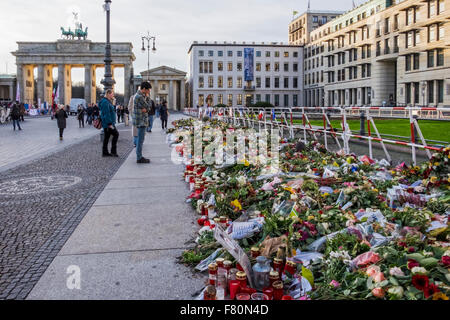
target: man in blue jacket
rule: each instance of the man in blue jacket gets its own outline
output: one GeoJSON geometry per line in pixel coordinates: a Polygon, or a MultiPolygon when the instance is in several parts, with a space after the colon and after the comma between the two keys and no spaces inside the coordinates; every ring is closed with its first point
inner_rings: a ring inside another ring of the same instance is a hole
{"type": "Polygon", "coordinates": [[[107,89],[105,96],[99,103],[101,122],[102,120],[102,126],[104,130],[103,155],[103,157],[118,157],[117,150],[117,144],[119,137],[119,133],[115,126],[116,122],[116,114],[115,109],[112,103],[114,99],[114,93],[112,89],[107,89]],[[108,152],[108,148],[109,140],[112,135],[112,144],[111,153],[108,152]]]}

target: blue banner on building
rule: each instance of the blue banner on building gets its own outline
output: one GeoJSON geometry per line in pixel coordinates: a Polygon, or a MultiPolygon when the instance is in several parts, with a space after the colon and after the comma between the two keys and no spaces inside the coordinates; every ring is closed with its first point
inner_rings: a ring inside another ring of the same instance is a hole
{"type": "Polygon", "coordinates": [[[253,81],[254,79],[254,49],[252,48],[245,48],[244,51],[244,67],[245,77],[245,81],[253,81]]]}

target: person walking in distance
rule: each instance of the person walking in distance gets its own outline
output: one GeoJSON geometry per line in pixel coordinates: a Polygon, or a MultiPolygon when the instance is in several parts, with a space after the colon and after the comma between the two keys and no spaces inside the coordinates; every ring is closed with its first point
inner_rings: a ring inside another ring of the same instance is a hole
{"type": "Polygon", "coordinates": [[[79,128],[84,128],[85,126],[85,119],[84,121],[85,110],[83,106],[81,105],[79,105],[77,111],[77,116],[79,123],[79,128]]]}
{"type": "Polygon", "coordinates": [[[17,104],[13,104],[11,111],[11,118],[13,122],[13,127],[15,132],[16,128],[16,123],[20,132],[22,130],[20,126],[20,109],[18,105],[17,104]]]}
{"type": "Polygon", "coordinates": [[[137,147],[138,135],[138,131],[136,127],[133,123],[134,115],[134,105],[135,97],[139,94],[140,90],[140,88],[139,87],[137,93],[130,98],[128,106],[129,115],[130,115],[132,122],[132,133],[133,137],[134,147],[137,147]]]}
{"type": "Polygon", "coordinates": [[[160,113],[162,125],[162,129],[165,130],[167,130],[167,125],[169,113],[168,111],[167,102],[165,101],[164,100],[160,108],[160,113]]]}
{"type": "Polygon", "coordinates": [[[103,157],[118,157],[117,150],[117,144],[119,137],[119,133],[116,127],[116,113],[113,105],[114,97],[114,93],[112,89],[108,89],[106,92],[105,97],[100,101],[99,105],[100,111],[100,115],[104,131],[103,152],[103,157]],[[108,152],[108,148],[109,140],[112,135],[112,144],[111,153],[108,152]]]}
{"type": "Polygon", "coordinates": [[[93,117],[93,109],[92,104],[90,104],[87,109],[87,121],[89,125],[92,125],[93,117]]]}
{"type": "Polygon", "coordinates": [[[24,116],[26,112],[25,106],[22,102],[20,105],[20,119],[23,123],[24,121],[24,116]]]}
{"type": "Polygon", "coordinates": [[[147,130],[147,132],[151,133],[152,131],[154,121],[154,117],[156,112],[156,108],[155,104],[153,100],[150,100],[151,109],[148,112],[148,120],[149,124],[147,130]]]}
{"type": "Polygon", "coordinates": [[[146,164],[150,163],[150,160],[143,157],[142,154],[143,145],[145,138],[146,129],[148,126],[148,114],[151,108],[150,91],[151,93],[151,84],[148,82],[143,82],[141,85],[141,89],[135,97],[134,101],[133,120],[133,125],[137,128],[138,132],[137,147],[136,146],[137,164],[146,164]]]}
{"type": "Polygon", "coordinates": [[[67,113],[66,113],[64,105],[61,105],[55,116],[59,130],[59,134],[61,142],[63,139],[63,134],[64,130],[66,127],[66,120],[68,117],[67,113]]]}

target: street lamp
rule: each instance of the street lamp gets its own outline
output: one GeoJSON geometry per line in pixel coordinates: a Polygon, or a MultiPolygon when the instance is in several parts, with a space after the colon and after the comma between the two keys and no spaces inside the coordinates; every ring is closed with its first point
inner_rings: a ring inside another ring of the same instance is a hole
{"type": "Polygon", "coordinates": [[[108,89],[112,89],[115,83],[115,80],[113,79],[111,66],[112,62],[111,52],[110,35],[110,12],[111,0],[105,0],[105,3],[103,7],[106,12],[107,36],[105,51],[105,71],[104,78],[101,83],[103,84],[105,93],[108,89]]]}
{"type": "Polygon", "coordinates": [[[151,50],[154,53],[156,53],[157,48],[156,50],[155,43],[156,37],[154,36],[150,36],[150,34],[148,30],[147,36],[143,36],[142,39],[142,52],[148,51],[148,63],[147,80],[150,80],[150,76],[149,72],[150,68],[150,43],[153,39],[153,46],[151,50]],[[145,41],[147,41],[147,50],[145,47],[145,41]]]}

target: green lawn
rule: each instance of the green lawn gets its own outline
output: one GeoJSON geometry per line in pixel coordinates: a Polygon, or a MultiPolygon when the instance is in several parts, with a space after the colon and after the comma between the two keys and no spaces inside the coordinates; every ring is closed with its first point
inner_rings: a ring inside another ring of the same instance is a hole
{"type": "MultiPolygon", "coordinates": [[[[419,120],[419,125],[423,134],[425,139],[440,141],[447,141],[450,145],[450,121],[419,120]]],[[[410,137],[410,124],[408,119],[398,119],[394,120],[375,120],[375,123],[381,135],[382,134],[398,135],[401,136],[410,137]]],[[[348,120],[348,122],[352,131],[360,131],[360,120],[348,120]]],[[[323,126],[323,120],[310,120],[311,124],[317,126],[323,126]]],[[[332,120],[331,122],[334,128],[341,128],[341,122],[338,120],[332,120]]],[[[296,120],[295,123],[301,123],[301,120],[296,120]]],[[[372,135],[374,135],[374,131],[372,127],[372,135]]],[[[366,124],[366,134],[367,132],[367,122],[366,124]]]]}

